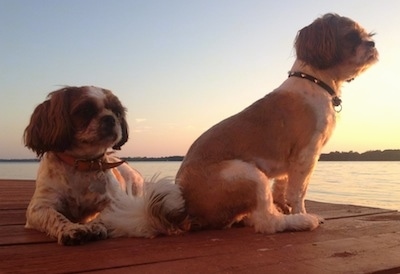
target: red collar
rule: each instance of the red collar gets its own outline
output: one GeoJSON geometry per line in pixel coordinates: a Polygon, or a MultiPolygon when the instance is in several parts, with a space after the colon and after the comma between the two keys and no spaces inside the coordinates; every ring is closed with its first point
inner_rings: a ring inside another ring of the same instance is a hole
{"type": "Polygon", "coordinates": [[[106,158],[104,154],[96,158],[92,159],[79,159],[64,153],[55,153],[56,156],[64,163],[75,168],[76,170],[84,172],[93,171],[104,171],[118,166],[124,163],[126,161],[111,162],[113,163],[106,162],[106,158]]]}

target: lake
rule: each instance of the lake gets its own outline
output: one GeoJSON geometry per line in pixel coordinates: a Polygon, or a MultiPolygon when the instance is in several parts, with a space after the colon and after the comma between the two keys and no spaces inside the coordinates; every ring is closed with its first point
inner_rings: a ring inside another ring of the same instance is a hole
{"type": "MultiPolygon", "coordinates": [[[[360,205],[400,210],[400,162],[318,162],[310,183],[306,198],[311,200],[334,203],[360,205]]],[[[0,179],[35,179],[37,170],[39,163],[35,162],[0,162],[0,179]]],[[[130,165],[136,169],[146,178],[151,178],[154,174],[159,173],[161,177],[166,176],[175,176],[181,162],[129,162],[130,165]]]]}

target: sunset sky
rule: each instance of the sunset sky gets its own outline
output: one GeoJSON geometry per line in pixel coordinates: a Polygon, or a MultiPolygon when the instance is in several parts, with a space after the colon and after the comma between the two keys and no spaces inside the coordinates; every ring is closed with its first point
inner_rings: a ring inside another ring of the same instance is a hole
{"type": "Polygon", "coordinates": [[[334,12],[357,21],[369,31],[376,32],[375,41],[380,54],[380,61],[361,76],[342,87],[343,111],[338,115],[336,131],[323,152],[351,150],[361,152],[369,150],[400,149],[400,32],[400,1],[364,1],[340,0],[336,1],[194,0],[165,1],[141,0],[112,1],[96,0],[42,1],[0,0],[0,158],[34,158],[34,154],[23,146],[22,134],[36,105],[42,102],[48,93],[65,85],[94,85],[112,90],[127,108],[131,137],[118,156],[155,156],[184,155],[192,142],[206,129],[225,118],[236,113],[274,89],[285,79],[294,60],[293,41],[298,30],[309,24],[316,18],[328,12],[334,12]]]}

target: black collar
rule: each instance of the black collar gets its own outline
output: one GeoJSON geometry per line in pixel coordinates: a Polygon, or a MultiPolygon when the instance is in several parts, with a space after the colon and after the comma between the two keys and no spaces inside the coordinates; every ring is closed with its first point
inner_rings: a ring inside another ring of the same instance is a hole
{"type": "Polygon", "coordinates": [[[324,82],[308,74],[300,72],[294,71],[289,71],[289,73],[288,77],[292,77],[293,76],[302,78],[306,79],[315,83],[327,91],[332,97],[332,103],[334,107],[339,107],[340,105],[340,109],[336,111],[339,112],[341,109],[341,100],[336,94],[334,90],[328,85],[324,82]]]}

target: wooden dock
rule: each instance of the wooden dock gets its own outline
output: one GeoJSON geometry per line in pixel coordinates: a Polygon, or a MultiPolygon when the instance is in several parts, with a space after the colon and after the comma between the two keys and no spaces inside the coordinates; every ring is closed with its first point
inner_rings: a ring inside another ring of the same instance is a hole
{"type": "Polygon", "coordinates": [[[24,228],[26,208],[34,189],[34,181],[0,180],[0,273],[400,273],[400,213],[392,210],[345,205],[339,205],[307,201],[308,211],[323,216],[326,220],[322,226],[312,232],[288,232],[271,235],[255,234],[251,228],[234,228],[227,230],[214,230],[189,233],[182,236],[160,237],[154,239],[128,238],[110,239],[72,247],[61,246],[42,233],[24,228]]]}

